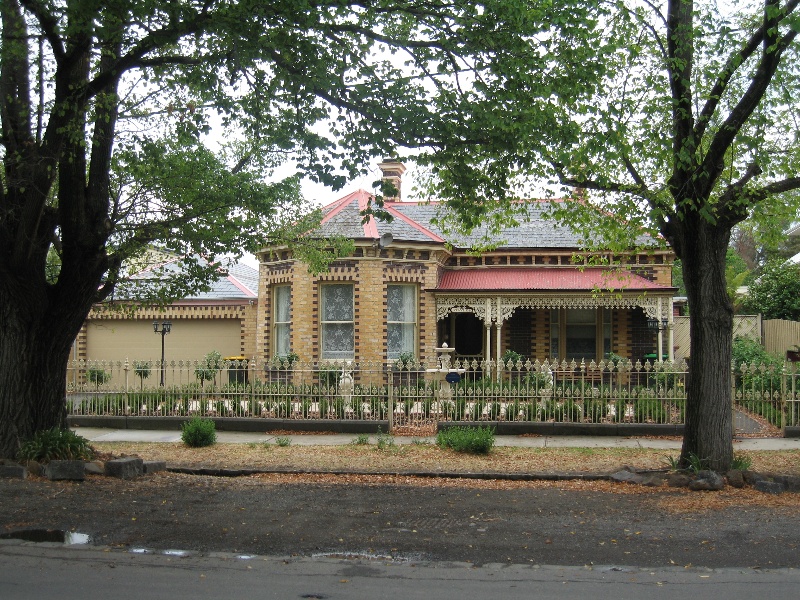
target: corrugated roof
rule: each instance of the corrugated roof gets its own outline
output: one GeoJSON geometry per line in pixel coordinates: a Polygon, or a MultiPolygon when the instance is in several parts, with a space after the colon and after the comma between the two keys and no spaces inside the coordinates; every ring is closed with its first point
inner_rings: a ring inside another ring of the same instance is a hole
{"type": "Polygon", "coordinates": [[[435,291],[494,291],[501,290],[536,291],[567,290],[584,291],[596,289],[603,290],[645,291],[650,290],[666,291],[673,289],[656,283],[630,272],[617,270],[611,271],[601,268],[587,268],[582,270],[576,267],[537,267],[523,268],[485,267],[478,269],[469,269],[445,271],[435,291]]]}

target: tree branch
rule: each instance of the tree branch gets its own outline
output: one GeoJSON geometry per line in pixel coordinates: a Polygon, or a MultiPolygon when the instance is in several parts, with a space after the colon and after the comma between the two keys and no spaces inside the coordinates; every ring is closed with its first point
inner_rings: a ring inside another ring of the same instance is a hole
{"type": "MultiPolygon", "coordinates": [[[[709,93],[709,97],[698,117],[695,130],[695,134],[699,140],[704,134],[705,130],[713,115],[733,75],[753,54],[764,41],[767,31],[767,23],[763,24],[755,31],[740,50],[732,54],[721,71],[715,84],[709,93]]],[[[800,0],[789,0],[783,8],[783,14],[779,21],[793,12],[800,5],[800,0]]]]}
{"type": "Polygon", "coordinates": [[[762,43],[762,57],[748,88],[714,136],[710,144],[701,168],[706,177],[705,194],[709,194],[724,166],[724,161],[720,159],[725,155],[744,124],[759,104],[778,68],[784,51],[790,46],[797,36],[797,31],[791,30],[782,37],[777,37],[778,19],[770,18],[767,7],[778,2],[780,0],[767,0],[764,12],[764,26],[767,30],[762,43]]]}
{"type": "Polygon", "coordinates": [[[691,83],[694,48],[692,24],[693,14],[693,0],[670,0],[668,5],[667,28],[668,59],[667,64],[672,100],[672,115],[674,135],[673,142],[673,153],[674,159],[672,180],[678,182],[686,179],[682,175],[690,171],[694,163],[680,157],[694,157],[695,142],[692,137],[693,129],[691,83]]]}
{"type": "Polygon", "coordinates": [[[49,43],[54,56],[57,62],[61,62],[66,57],[66,51],[58,27],[58,21],[44,4],[41,0],[20,0],[22,5],[35,17],[41,29],[49,43]]]}

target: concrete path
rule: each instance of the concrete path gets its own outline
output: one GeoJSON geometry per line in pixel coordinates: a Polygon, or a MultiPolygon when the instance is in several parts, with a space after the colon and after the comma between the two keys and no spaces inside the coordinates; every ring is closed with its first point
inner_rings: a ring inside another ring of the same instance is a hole
{"type": "MultiPolygon", "coordinates": [[[[681,440],[675,439],[636,437],[600,436],[495,436],[495,446],[527,447],[535,448],[556,447],[611,448],[615,447],[669,449],[673,450],[681,448],[681,440]]],[[[285,437],[291,439],[291,445],[303,446],[326,445],[344,445],[352,443],[356,436],[352,434],[292,434],[279,436],[263,433],[217,431],[217,441],[221,443],[275,443],[276,437],[285,437]]],[[[172,443],[180,441],[180,431],[112,429],[77,427],[72,429],[92,442],[137,442],[172,443]]],[[[735,438],[735,450],[800,450],[800,438],[735,438]]],[[[394,444],[408,444],[422,441],[435,442],[435,437],[419,437],[393,436],[394,444]]],[[[370,435],[370,443],[375,444],[377,440],[377,435],[370,435]]]]}

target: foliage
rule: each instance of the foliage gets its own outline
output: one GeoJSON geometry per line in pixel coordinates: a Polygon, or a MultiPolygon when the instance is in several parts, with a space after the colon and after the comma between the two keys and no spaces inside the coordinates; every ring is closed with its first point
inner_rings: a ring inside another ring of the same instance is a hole
{"type": "Polygon", "coordinates": [[[26,355],[0,369],[0,413],[16,402],[24,404],[17,422],[0,421],[0,455],[15,450],[21,437],[63,422],[64,368],[72,344],[92,306],[107,299],[131,309],[139,302],[162,305],[203,289],[227,267],[218,257],[276,244],[307,263],[313,272],[324,272],[332,260],[352,252],[351,239],[323,239],[310,235],[323,217],[321,211],[299,193],[301,176],[339,190],[347,181],[370,172],[375,157],[392,155],[404,147],[437,146],[481,137],[484,128],[470,125],[471,102],[465,91],[482,73],[491,74],[499,53],[514,52],[533,22],[542,33],[572,11],[562,7],[520,12],[518,0],[457,1],[431,0],[423,6],[406,2],[208,2],[117,0],[110,2],[8,0],[2,3],[0,182],[0,312],[12,326],[0,328],[0,347],[5,355],[20,349],[26,355]],[[131,274],[155,263],[152,249],[177,257],[176,269],[154,269],[131,285],[131,274]]]}
{"type": "Polygon", "coordinates": [[[134,373],[140,380],[140,389],[143,389],[143,381],[148,378],[151,374],[151,365],[149,361],[134,361],[134,373]]]}
{"type": "Polygon", "coordinates": [[[380,450],[385,450],[394,447],[395,443],[394,438],[390,434],[382,432],[379,427],[376,442],[377,448],[380,450]]]}
{"type": "Polygon", "coordinates": [[[494,445],[494,429],[489,427],[478,427],[454,426],[439,431],[437,435],[437,445],[442,448],[448,448],[458,452],[476,454],[488,454],[494,445]]]}
{"type": "Polygon", "coordinates": [[[509,349],[505,351],[501,358],[501,359],[506,366],[506,368],[513,368],[519,363],[523,363],[524,359],[523,355],[515,351],[509,349]]]}
{"type": "Polygon", "coordinates": [[[95,385],[96,390],[102,385],[108,382],[112,377],[110,373],[101,368],[93,368],[95,367],[87,369],[86,376],[87,381],[95,385]]]}
{"type": "Polygon", "coordinates": [[[779,357],[769,354],[759,342],[750,338],[738,336],[733,340],[732,351],[732,360],[735,380],[737,387],[743,386],[747,389],[768,390],[779,390],[781,386],[781,376],[784,366],[784,361],[779,357]],[[748,368],[743,373],[741,368],[743,364],[748,368]]]}
{"type": "Polygon", "coordinates": [[[16,456],[21,460],[33,460],[41,463],[45,463],[54,460],[91,460],[94,454],[88,440],[68,429],[61,429],[56,428],[48,430],[42,430],[35,433],[33,437],[22,444],[16,456]]]}
{"type": "Polygon", "coordinates": [[[201,360],[198,367],[196,367],[194,372],[201,385],[202,386],[205,381],[211,381],[215,379],[216,375],[222,368],[222,363],[221,354],[217,351],[211,351],[201,360]]]}
{"type": "Polygon", "coordinates": [[[770,215],[796,212],[800,198],[800,140],[793,125],[800,119],[800,104],[791,100],[800,94],[798,23],[800,8],[796,2],[744,0],[734,8],[711,0],[651,2],[637,0],[621,2],[566,2],[573,13],[550,42],[555,48],[569,30],[571,47],[552,53],[551,67],[574,73],[576,87],[541,79],[536,49],[518,50],[516,62],[499,55],[497,77],[482,79],[480,89],[484,111],[476,117],[488,134],[480,145],[444,147],[417,159],[430,166],[431,178],[424,184],[430,197],[446,198],[466,229],[494,219],[508,222],[517,189],[531,196],[531,172],[561,184],[562,199],[552,203],[549,213],[581,234],[588,250],[623,253],[633,248],[668,243],[680,260],[692,317],[708,324],[691,340],[693,374],[689,383],[683,453],[696,452],[708,457],[714,469],[726,470],[733,456],[729,352],[733,312],[726,289],[725,256],[733,228],[751,216],[768,221],[770,215]],[[513,119],[498,119],[496,115],[514,115],[513,119]],[[498,200],[474,202],[475,198],[498,200]]]}
{"type": "Polygon", "coordinates": [[[764,319],[784,319],[796,321],[800,320],[800,265],[774,260],[767,263],[760,271],[759,275],[750,285],[743,303],[744,310],[756,314],[760,313],[764,319]]]}
{"type": "Polygon", "coordinates": [[[215,424],[212,419],[207,419],[196,416],[182,423],[182,429],[181,438],[184,444],[190,447],[203,447],[210,446],[216,443],[216,433],[215,424]]]}
{"type": "Polygon", "coordinates": [[[352,440],[351,444],[356,445],[369,445],[370,442],[368,434],[359,434],[352,440]]]}
{"type": "Polygon", "coordinates": [[[701,471],[709,469],[710,464],[710,460],[707,458],[702,458],[694,453],[689,453],[685,462],[686,463],[686,467],[691,473],[696,474],[701,471]]]}
{"type": "Polygon", "coordinates": [[[746,471],[750,470],[752,466],[752,458],[749,456],[742,453],[735,453],[731,466],[731,468],[735,470],[746,471]]]}
{"type": "Polygon", "coordinates": [[[656,423],[664,423],[666,420],[666,410],[661,400],[654,398],[640,398],[635,401],[634,408],[636,422],[641,423],[646,423],[649,421],[656,423]]]}
{"type": "Polygon", "coordinates": [[[290,352],[285,355],[276,355],[273,360],[273,362],[277,367],[282,368],[286,368],[290,367],[299,360],[299,355],[293,352],[290,352]]]}
{"type": "Polygon", "coordinates": [[[405,369],[409,369],[413,366],[416,361],[416,355],[412,352],[407,351],[400,354],[395,363],[396,368],[401,370],[405,369]]]}
{"type": "Polygon", "coordinates": [[[276,444],[280,447],[287,447],[291,445],[291,440],[289,437],[283,436],[278,436],[275,440],[276,444]]]}
{"type": "Polygon", "coordinates": [[[748,310],[744,307],[743,300],[738,290],[747,283],[752,276],[752,272],[748,268],[744,260],[738,255],[734,249],[728,248],[726,255],[726,271],[725,273],[728,295],[735,311],[740,312],[748,310]]]}

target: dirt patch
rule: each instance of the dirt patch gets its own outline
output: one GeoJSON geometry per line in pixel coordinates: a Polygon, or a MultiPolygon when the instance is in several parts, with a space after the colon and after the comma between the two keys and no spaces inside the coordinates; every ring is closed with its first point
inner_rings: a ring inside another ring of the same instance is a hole
{"type": "MultiPolygon", "coordinates": [[[[94,443],[99,452],[118,456],[137,455],[146,460],[163,460],[171,467],[238,469],[244,468],[325,471],[351,470],[360,472],[395,473],[414,471],[465,473],[493,472],[516,473],[611,473],[627,465],[642,469],[661,469],[667,467],[670,451],[645,448],[537,448],[495,447],[488,456],[461,454],[429,444],[390,445],[380,450],[376,445],[316,446],[278,446],[274,444],[219,444],[204,448],[189,448],[181,443],[115,443],[94,443]]],[[[736,454],[752,460],[752,470],[800,476],[800,451],[743,451],[736,454]]]]}

